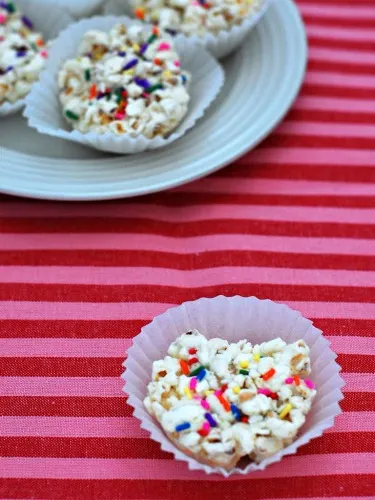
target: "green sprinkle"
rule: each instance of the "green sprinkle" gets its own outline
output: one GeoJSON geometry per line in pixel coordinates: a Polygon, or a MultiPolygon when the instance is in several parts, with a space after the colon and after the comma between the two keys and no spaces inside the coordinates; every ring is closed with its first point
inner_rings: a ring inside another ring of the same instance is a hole
{"type": "Polygon", "coordinates": [[[151,35],[147,41],[147,44],[150,44],[154,42],[157,38],[158,37],[154,34],[152,35],[151,35]]]}
{"type": "Polygon", "coordinates": [[[90,81],[91,79],[91,73],[89,69],[86,69],[84,75],[85,73],[85,79],[86,81],[90,81]]]}
{"type": "Polygon", "coordinates": [[[7,9],[9,13],[14,13],[16,12],[16,8],[13,2],[9,2],[7,5],[7,9]]]}
{"type": "Polygon", "coordinates": [[[206,368],[202,365],[201,365],[190,373],[189,376],[190,377],[196,376],[198,374],[204,369],[206,368]]]}
{"type": "Polygon", "coordinates": [[[114,93],[116,96],[116,100],[117,104],[120,104],[124,99],[122,93],[123,92],[121,88],[119,88],[115,90],[114,93]]]}
{"type": "Polygon", "coordinates": [[[243,375],[249,375],[249,371],[247,370],[242,369],[238,371],[240,372],[239,373],[243,375]]]}
{"type": "Polygon", "coordinates": [[[66,117],[70,119],[75,121],[79,120],[79,115],[78,115],[75,113],[69,110],[68,109],[65,113],[66,117]]]}
{"type": "Polygon", "coordinates": [[[33,41],[31,44],[32,49],[36,52],[38,51],[38,49],[35,43],[33,41]]]}
{"type": "Polygon", "coordinates": [[[162,89],[164,88],[162,84],[158,83],[160,84],[155,84],[147,88],[147,93],[149,94],[157,90],[162,89]]]}

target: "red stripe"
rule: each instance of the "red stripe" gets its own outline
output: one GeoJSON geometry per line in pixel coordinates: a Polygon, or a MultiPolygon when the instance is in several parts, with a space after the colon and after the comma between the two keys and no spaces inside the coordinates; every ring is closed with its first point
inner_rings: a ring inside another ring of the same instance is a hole
{"type": "MultiPolygon", "coordinates": [[[[111,458],[115,459],[130,458],[161,459],[173,459],[172,455],[161,450],[159,443],[147,438],[89,438],[49,437],[0,437],[0,457],[43,457],[66,458],[111,458]]],[[[372,452],[375,438],[375,432],[344,432],[346,433],[325,434],[322,438],[314,440],[299,450],[297,455],[309,455],[314,454],[372,452]]]]}
{"type": "MultiPolygon", "coordinates": [[[[347,112],[328,110],[298,109],[294,108],[287,116],[288,121],[301,121],[339,123],[354,123],[375,124],[375,112],[347,112]]],[[[358,173],[356,169],[353,173],[352,171],[353,179],[358,182],[362,182],[361,175],[369,175],[369,181],[374,182],[375,175],[374,168],[369,167],[364,170],[360,169],[358,173]]],[[[293,171],[293,167],[288,166],[288,171],[291,170],[293,171]]],[[[334,167],[336,172],[341,169],[334,167]]],[[[302,177],[306,180],[309,180],[304,176],[302,177]]],[[[319,173],[316,175],[322,174],[319,169],[319,173]]],[[[319,167],[323,170],[324,166],[319,167]]],[[[375,74],[375,65],[373,71],[375,74]]]]}
{"type": "MultiPolygon", "coordinates": [[[[375,270],[375,261],[372,256],[311,254],[305,254],[264,251],[220,251],[206,252],[199,254],[180,254],[164,252],[140,251],[102,250],[31,250],[29,251],[0,251],[0,265],[35,266],[96,266],[103,267],[107,266],[114,267],[147,267],[186,270],[228,266],[241,266],[283,268],[369,270],[375,270]]],[[[0,298],[12,293],[11,289],[5,292],[6,285],[2,285],[0,291],[0,298]]]]}
{"type": "Polygon", "coordinates": [[[135,219],[76,218],[26,219],[18,219],[1,219],[0,224],[0,231],[13,234],[52,233],[116,233],[125,234],[129,232],[146,234],[147,233],[178,237],[186,237],[207,234],[257,234],[287,236],[361,238],[368,238],[375,239],[375,225],[351,224],[315,223],[270,221],[264,220],[260,221],[238,220],[220,220],[198,221],[183,223],[173,223],[155,220],[135,219]]]}
{"type": "MultiPolygon", "coordinates": [[[[268,147],[287,147],[326,148],[358,149],[375,150],[375,143],[374,138],[361,137],[329,136],[300,135],[279,133],[276,132],[270,136],[264,141],[264,145],[268,147]]],[[[374,96],[375,88],[372,92],[372,99],[374,96]]]]}
{"type": "MultiPolygon", "coordinates": [[[[308,70],[322,71],[327,72],[342,73],[344,77],[349,74],[353,75],[353,74],[357,75],[362,74],[369,75],[373,75],[375,71],[375,64],[367,63],[360,62],[353,58],[344,63],[345,62],[333,61],[328,61],[321,59],[310,59],[308,65],[308,70]]],[[[375,21],[374,26],[375,28],[375,21]]]]}
{"type": "MultiPolygon", "coordinates": [[[[132,416],[133,409],[127,404],[125,397],[52,397],[26,396],[21,398],[8,396],[3,396],[0,400],[0,414],[4,416],[42,416],[85,417],[128,417],[132,416]]],[[[370,393],[366,392],[346,392],[344,400],[340,404],[343,411],[375,411],[375,392],[370,393]]]]}
{"type": "Polygon", "coordinates": [[[360,50],[366,52],[373,52],[375,49],[375,44],[373,41],[362,39],[343,39],[326,37],[319,35],[308,34],[308,40],[310,47],[319,47],[339,49],[345,49],[349,51],[354,50],[360,50]]]}
{"type": "MultiPolygon", "coordinates": [[[[368,88],[357,88],[330,86],[317,84],[305,83],[302,89],[302,93],[305,95],[324,97],[347,98],[369,99],[372,100],[374,99],[374,89],[368,88]]],[[[343,145],[336,147],[340,148],[345,146],[343,145]]]]}
{"type": "Polygon", "coordinates": [[[251,473],[247,478],[228,482],[220,481],[210,481],[176,480],[172,481],[152,480],[81,480],[29,479],[3,479],[0,483],[0,495],[4,498],[38,498],[46,500],[67,500],[107,499],[126,500],[132,499],[155,500],[199,500],[203,498],[209,500],[244,498],[251,500],[277,498],[317,498],[363,496],[372,496],[375,475],[364,474],[357,477],[353,475],[339,475],[262,479],[253,479],[251,473]]]}
{"type": "MultiPolygon", "coordinates": [[[[122,364],[124,358],[82,358],[36,357],[28,358],[27,364],[23,358],[15,357],[2,357],[0,367],[0,376],[5,376],[70,377],[119,377],[123,371],[122,364]]],[[[344,372],[357,373],[375,373],[375,355],[340,354],[337,359],[344,372]]]]}
{"type": "MultiPolygon", "coordinates": [[[[303,13],[303,17],[304,21],[308,24],[313,24],[321,26],[336,27],[363,28],[375,28],[375,18],[361,18],[357,17],[349,18],[325,16],[319,15],[319,13],[315,14],[309,14],[303,13]]],[[[342,5],[345,2],[341,2],[342,5]]]]}
{"type": "MultiPolygon", "coordinates": [[[[110,321],[104,320],[2,320],[0,323],[0,338],[36,338],[86,338],[131,338],[138,334],[143,326],[149,323],[149,320],[114,320],[110,321]]],[[[372,337],[375,330],[375,320],[345,319],[320,319],[314,319],[315,326],[320,329],[327,335],[334,336],[353,336],[372,337]]]]}
{"type": "Polygon", "coordinates": [[[150,285],[76,285],[22,284],[14,284],[2,283],[0,289],[0,300],[44,302],[73,302],[106,303],[129,302],[160,302],[169,303],[173,296],[173,303],[180,303],[191,300],[196,300],[202,297],[214,297],[221,294],[228,296],[240,295],[245,296],[256,296],[264,299],[269,298],[276,301],[303,301],[354,302],[375,302],[375,288],[366,287],[299,285],[259,284],[255,283],[249,284],[244,283],[238,284],[223,284],[205,287],[192,288],[188,287],[184,288],[170,286],[150,285]]]}

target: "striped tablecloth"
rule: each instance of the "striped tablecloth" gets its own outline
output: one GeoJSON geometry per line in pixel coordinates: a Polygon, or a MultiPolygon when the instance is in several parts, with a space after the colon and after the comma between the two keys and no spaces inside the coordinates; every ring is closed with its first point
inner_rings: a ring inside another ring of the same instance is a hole
{"type": "Polygon", "coordinates": [[[27,201],[3,196],[0,206],[0,351],[0,498],[5,499],[112,499],[165,500],[232,499],[373,498],[375,482],[375,381],[375,120],[375,0],[299,0],[311,44],[309,68],[302,94],[282,125],[259,148],[216,175],[173,191],[135,200],[89,204],[62,204],[27,201]],[[182,301],[220,294],[254,295],[287,303],[315,321],[336,349],[346,383],[343,411],[334,428],[290,457],[262,472],[225,481],[188,471],[184,463],[174,461],[140,429],[121,391],[121,363],[132,338],[153,316],[182,301]]]}

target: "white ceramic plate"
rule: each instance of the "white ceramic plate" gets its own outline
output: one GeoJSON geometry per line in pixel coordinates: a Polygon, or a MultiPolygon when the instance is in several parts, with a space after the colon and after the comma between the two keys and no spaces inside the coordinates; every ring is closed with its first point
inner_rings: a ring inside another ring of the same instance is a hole
{"type": "Polygon", "coordinates": [[[226,75],[226,82],[219,97],[207,113],[188,134],[168,147],[155,151],[129,156],[112,156],[68,142],[39,135],[28,127],[21,116],[6,117],[0,123],[0,192],[38,198],[66,200],[95,200],[128,197],[164,190],[202,177],[228,164],[254,147],[278,124],[293,102],[300,88],[305,71],[307,56],[307,47],[304,27],[298,12],[292,0],[277,0],[237,53],[222,61],[226,75]]]}

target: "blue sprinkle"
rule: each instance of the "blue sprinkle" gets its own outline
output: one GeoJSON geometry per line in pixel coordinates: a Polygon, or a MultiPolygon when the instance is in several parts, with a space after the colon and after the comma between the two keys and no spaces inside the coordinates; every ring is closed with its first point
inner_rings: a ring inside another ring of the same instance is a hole
{"type": "Polygon", "coordinates": [[[139,54],[143,55],[146,50],[147,50],[148,46],[148,44],[146,43],[144,44],[143,44],[139,52],[139,54]]]}
{"type": "Polygon", "coordinates": [[[185,422],[185,423],[180,424],[175,427],[175,431],[177,432],[180,432],[188,429],[192,426],[191,425],[189,422],[185,422]]]}
{"type": "Polygon", "coordinates": [[[22,16],[22,21],[25,26],[31,30],[32,28],[33,30],[33,24],[29,18],[25,16],[22,16]]]}
{"type": "Polygon", "coordinates": [[[177,33],[177,31],[172,29],[166,28],[165,31],[172,36],[175,36],[177,33]]]}
{"type": "Polygon", "coordinates": [[[182,83],[185,85],[187,81],[187,77],[183,74],[181,75],[182,81],[182,83]]]}
{"type": "Polygon", "coordinates": [[[147,79],[143,79],[138,77],[135,77],[134,80],[135,83],[139,86],[145,89],[149,88],[151,86],[148,80],[147,79]]]}
{"type": "Polygon", "coordinates": [[[14,70],[14,66],[8,66],[6,70],[5,69],[5,74],[13,70],[14,70]]]}
{"type": "Polygon", "coordinates": [[[25,57],[27,53],[27,50],[20,50],[16,52],[17,57],[25,57]]]}
{"type": "Polygon", "coordinates": [[[120,57],[125,57],[126,56],[126,52],[122,51],[119,51],[118,54],[120,57]]]}
{"type": "Polygon", "coordinates": [[[205,413],[205,417],[208,422],[209,423],[211,427],[215,427],[217,426],[217,422],[214,419],[210,413],[205,413]]]}
{"type": "Polygon", "coordinates": [[[241,413],[239,409],[236,405],[232,403],[231,406],[231,410],[235,417],[237,421],[241,420],[241,413]]]}
{"type": "Polygon", "coordinates": [[[206,375],[206,373],[207,373],[205,369],[202,369],[196,376],[196,378],[200,381],[202,381],[206,375]]]}
{"type": "Polygon", "coordinates": [[[138,59],[133,59],[122,68],[122,71],[124,71],[128,70],[132,68],[138,64],[138,59]]]}

